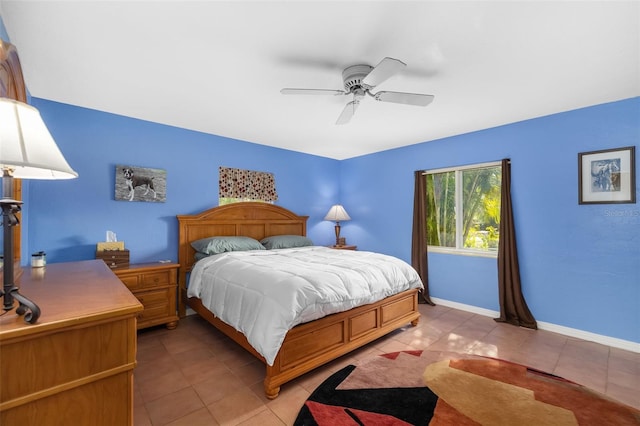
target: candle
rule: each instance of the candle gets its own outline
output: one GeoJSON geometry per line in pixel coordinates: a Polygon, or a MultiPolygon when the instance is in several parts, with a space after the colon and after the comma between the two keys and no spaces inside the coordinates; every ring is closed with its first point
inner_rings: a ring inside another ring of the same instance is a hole
{"type": "Polygon", "coordinates": [[[44,267],[46,264],[46,255],[45,253],[41,251],[42,252],[33,253],[31,259],[31,266],[35,268],[44,267]]]}

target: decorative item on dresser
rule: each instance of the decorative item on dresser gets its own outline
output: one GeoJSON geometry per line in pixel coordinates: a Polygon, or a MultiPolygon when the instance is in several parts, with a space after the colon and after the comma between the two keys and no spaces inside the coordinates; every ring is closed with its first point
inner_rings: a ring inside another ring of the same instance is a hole
{"type": "Polygon", "coordinates": [[[137,328],[140,329],[165,323],[168,330],[176,328],[179,318],[177,314],[177,272],[180,265],[175,263],[142,263],[140,264],[133,264],[113,270],[116,275],[129,289],[143,305],[144,309],[138,316],[137,328]]]}
{"type": "MultiPolygon", "coordinates": [[[[192,215],[179,215],[179,261],[180,265],[179,282],[179,313],[184,316],[186,305],[256,357],[266,365],[264,388],[267,398],[272,399],[278,396],[281,385],[290,381],[301,375],[362,346],[398,328],[408,324],[417,325],[420,315],[417,309],[418,288],[412,288],[371,303],[302,323],[288,330],[272,364],[249,343],[247,336],[222,320],[205,306],[205,302],[196,296],[188,298],[187,277],[194,274],[193,268],[196,262],[196,252],[191,243],[213,236],[242,237],[259,241],[272,236],[306,236],[306,226],[307,216],[300,216],[284,208],[266,203],[241,202],[217,207],[192,215]]],[[[337,254],[325,247],[311,246],[290,249],[299,253],[308,252],[318,253],[319,257],[330,257],[337,254]]],[[[200,265],[220,259],[232,259],[231,252],[202,259],[200,265]]],[[[260,246],[251,256],[276,256],[260,246]]],[[[415,272],[409,264],[406,269],[415,272]]],[[[422,285],[416,273],[417,282],[422,285]]],[[[368,253],[372,257],[378,254],[368,253]]]]}
{"type": "Polygon", "coordinates": [[[38,300],[42,309],[42,315],[36,324],[28,325],[17,316],[9,315],[0,316],[0,352],[2,359],[0,366],[0,425],[31,425],[42,424],[113,426],[111,425],[133,425],[133,372],[136,362],[136,316],[142,309],[142,305],[100,259],[77,262],[49,264],[42,268],[24,268],[18,284],[23,291],[38,300]]]}
{"type": "Polygon", "coordinates": [[[96,250],[96,258],[101,259],[112,269],[116,269],[125,268],[129,267],[130,261],[130,253],[128,249],[122,249],[108,250],[96,250]]]}

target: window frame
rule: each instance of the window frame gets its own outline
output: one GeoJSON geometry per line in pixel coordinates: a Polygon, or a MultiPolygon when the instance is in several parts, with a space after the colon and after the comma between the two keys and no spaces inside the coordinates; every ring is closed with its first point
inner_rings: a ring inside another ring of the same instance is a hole
{"type": "Polygon", "coordinates": [[[437,253],[452,254],[476,257],[494,258],[498,258],[498,250],[482,250],[462,247],[464,244],[462,232],[464,216],[463,195],[464,190],[463,185],[462,172],[466,170],[487,168],[496,166],[501,167],[501,161],[494,161],[489,162],[426,170],[423,172],[423,176],[433,174],[437,174],[451,172],[455,172],[455,199],[456,221],[456,247],[450,247],[427,245],[427,252],[437,253]]]}

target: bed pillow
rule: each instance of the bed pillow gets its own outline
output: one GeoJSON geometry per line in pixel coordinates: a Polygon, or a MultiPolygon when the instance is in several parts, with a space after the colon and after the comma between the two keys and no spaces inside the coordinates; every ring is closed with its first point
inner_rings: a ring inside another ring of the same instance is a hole
{"type": "Polygon", "coordinates": [[[265,248],[262,244],[253,238],[240,236],[217,236],[205,238],[192,242],[191,245],[197,252],[206,254],[207,255],[212,255],[226,252],[237,251],[260,250],[264,250],[265,248]]]}
{"type": "Polygon", "coordinates": [[[277,236],[272,236],[264,238],[259,242],[267,249],[276,249],[289,248],[310,246],[314,245],[312,241],[308,238],[303,236],[291,235],[279,235],[277,236]]]}

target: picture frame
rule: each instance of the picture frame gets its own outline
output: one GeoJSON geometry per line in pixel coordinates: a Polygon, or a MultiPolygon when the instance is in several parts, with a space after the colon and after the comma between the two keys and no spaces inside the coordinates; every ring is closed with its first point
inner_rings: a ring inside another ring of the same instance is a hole
{"type": "Polygon", "coordinates": [[[115,168],[115,201],[135,201],[165,203],[166,199],[166,171],[162,169],[124,165],[119,164],[115,168]]]}
{"type": "Polygon", "coordinates": [[[635,146],[578,153],[579,204],[604,204],[627,203],[636,203],[635,174],[635,146]]]}

